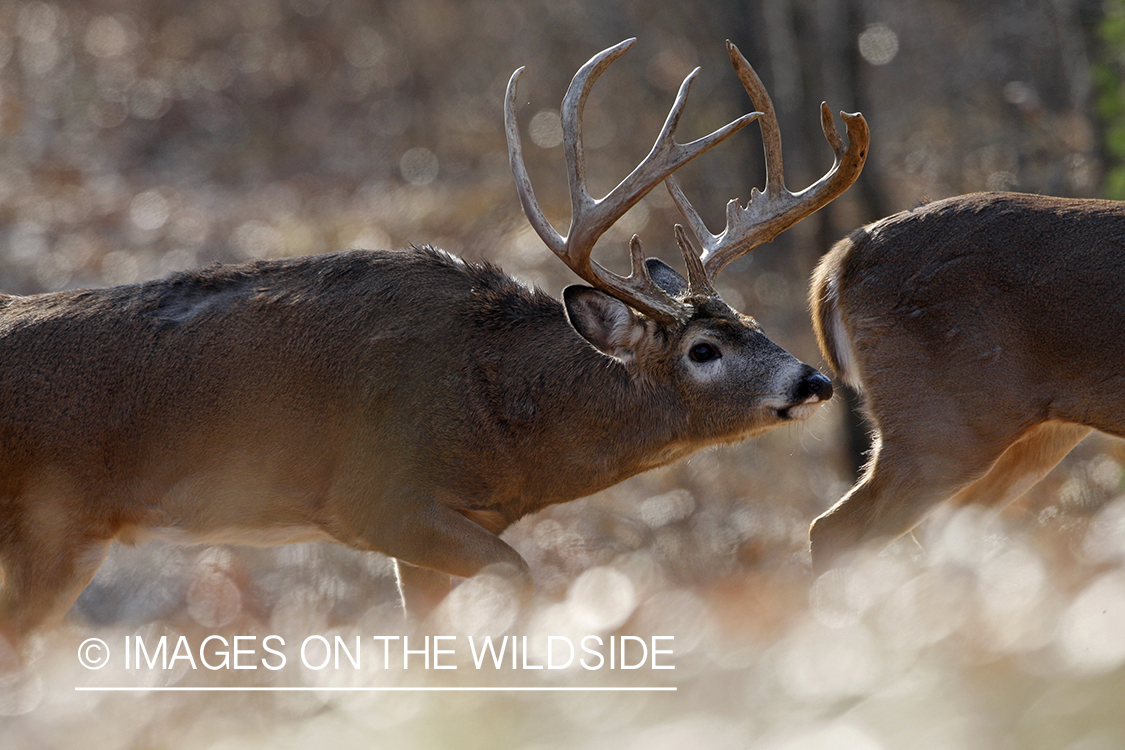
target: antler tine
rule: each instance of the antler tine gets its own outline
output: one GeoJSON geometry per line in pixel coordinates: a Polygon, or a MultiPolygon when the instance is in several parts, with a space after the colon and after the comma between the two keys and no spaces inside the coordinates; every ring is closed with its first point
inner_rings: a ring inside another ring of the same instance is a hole
{"type": "Polygon", "coordinates": [[[554,229],[543,213],[536,199],[522,154],[522,145],[515,110],[515,101],[518,81],[525,68],[521,67],[513,72],[506,89],[504,114],[505,130],[509,153],[509,159],[519,197],[525,214],[534,230],[554,253],[560,254],[565,251],[566,239],[554,229]]]}
{"type": "MultiPolygon", "coordinates": [[[[582,220],[600,204],[604,205],[606,198],[597,201],[591,197],[586,186],[585,164],[581,123],[581,119],[585,104],[594,83],[607,68],[636,42],[636,38],[630,38],[596,55],[580,68],[573,78],[563,99],[560,113],[564,152],[566,158],[572,207],[571,227],[567,239],[567,254],[574,252],[576,246],[581,247],[579,232],[585,228],[595,241],[618,217],[612,217],[605,226],[587,226],[582,220]]],[[[604,223],[606,217],[600,217],[603,221],[594,223],[604,223]]]]}
{"type": "Polygon", "coordinates": [[[708,277],[700,256],[695,250],[681,225],[677,223],[674,228],[676,240],[684,259],[688,274],[689,289],[692,296],[717,296],[717,293],[708,277]]]}
{"type": "Polygon", "coordinates": [[[710,232],[672,177],[666,181],[671,196],[704,248],[702,258],[708,277],[712,282],[722,268],[764,242],[770,241],[783,231],[838,197],[857,179],[864,165],[869,144],[869,130],[862,114],[841,113],[849,139],[846,145],[840,137],[827,104],[821,104],[822,129],[835,157],[833,167],[812,186],[793,194],[785,187],[780,134],[772,102],[759,77],[734,45],[728,42],[728,50],[741,82],[755,104],[766,113],[759,119],[765,152],[766,187],[763,193],[752,189],[750,201],[744,209],[735,199],[727,204],[727,227],[718,236],[710,232]]]}
{"type": "MultiPolygon", "coordinates": [[[[755,112],[744,115],[708,135],[686,144],[675,143],[674,136],[692,83],[700,71],[697,67],[683,81],[663,126],[650,151],[637,167],[601,200],[591,201],[584,207],[589,211],[589,221],[584,226],[574,219],[575,233],[582,228],[581,239],[587,240],[590,245],[619,218],[677,169],[724,140],[757,118],[760,113],[755,112]]],[[[575,238],[572,242],[580,248],[587,244],[575,238]]],[[[577,173],[584,177],[584,168],[580,166],[577,173]]],[[[580,188],[585,192],[584,181],[580,188]]]]}
{"type": "Polygon", "coordinates": [[[680,86],[676,99],[650,152],[634,170],[602,199],[593,199],[587,190],[581,128],[582,111],[593,84],[605,69],[635,43],[635,39],[629,39],[594,56],[575,75],[563,100],[561,117],[572,209],[571,224],[566,237],[558,233],[546,219],[534,196],[524,162],[515,111],[516,86],[523,67],[514,72],[509,82],[505,104],[505,124],[511,164],[521,202],[531,225],[545,242],[576,274],[595,287],[612,294],[644,314],[664,322],[685,321],[692,311],[689,306],[672,298],[651,280],[643,261],[643,249],[638,238],[631,243],[632,269],[629,277],[621,277],[607,270],[590,257],[596,240],[653,188],[681,166],[721,142],[760,115],[756,113],[745,115],[706,136],[686,144],[675,143],[674,133],[686,103],[687,95],[698,69],[689,74],[680,86]]]}
{"type": "Polygon", "coordinates": [[[759,123],[763,142],[766,178],[766,193],[774,193],[787,192],[784,183],[784,173],[780,129],[772,99],[756,72],[733,43],[727,40],[728,51],[737,74],[752,102],[755,107],[761,107],[764,114],[759,123]]]}

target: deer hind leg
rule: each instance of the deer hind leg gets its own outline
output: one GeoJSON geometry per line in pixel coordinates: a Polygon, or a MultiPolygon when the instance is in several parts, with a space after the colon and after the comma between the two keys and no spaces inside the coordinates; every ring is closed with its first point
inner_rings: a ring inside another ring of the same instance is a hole
{"type": "Polygon", "coordinates": [[[1016,439],[982,438],[966,426],[958,428],[947,425],[941,437],[922,444],[916,433],[908,430],[896,436],[883,435],[876,438],[873,447],[873,457],[860,481],[837,503],[814,521],[810,529],[810,541],[814,572],[819,574],[840,563],[842,558],[861,544],[876,541],[889,541],[907,532],[916,525],[939,503],[950,498],[983,477],[1016,439]]]}
{"type": "Polygon", "coordinates": [[[1000,508],[1021,497],[1053,469],[1092,429],[1084,425],[1052,421],[1038,425],[1010,446],[995,463],[987,474],[960,491],[952,499],[952,503],[961,506],[975,503],[1000,508]]]}
{"type": "Polygon", "coordinates": [[[0,589],[0,637],[5,638],[13,649],[18,649],[23,640],[36,629],[54,624],[61,620],[90,581],[109,550],[110,540],[71,541],[67,544],[54,540],[44,544],[45,540],[24,538],[13,541],[7,539],[0,547],[0,565],[3,569],[3,583],[0,589]]]}

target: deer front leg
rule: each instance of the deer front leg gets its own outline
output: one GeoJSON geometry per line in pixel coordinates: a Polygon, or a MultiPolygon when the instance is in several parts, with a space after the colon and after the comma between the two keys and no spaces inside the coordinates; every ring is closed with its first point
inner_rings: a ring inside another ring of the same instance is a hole
{"type": "Polygon", "coordinates": [[[422,620],[435,609],[450,591],[452,582],[449,574],[410,564],[396,558],[395,566],[399,592],[406,616],[418,620],[422,620]]]}
{"type": "Polygon", "coordinates": [[[366,520],[357,535],[366,546],[395,558],[397,575],[404,608],[410,617],[421,620],[425,618],[450,590],[450,576],[472,577],[486,568],[510,581],[522,602],[529,600],[534,590],[534,583],[527,563],[514,549],[497,536],[458,512],[432,500],[401,496],[380,517],[366,520]]]}

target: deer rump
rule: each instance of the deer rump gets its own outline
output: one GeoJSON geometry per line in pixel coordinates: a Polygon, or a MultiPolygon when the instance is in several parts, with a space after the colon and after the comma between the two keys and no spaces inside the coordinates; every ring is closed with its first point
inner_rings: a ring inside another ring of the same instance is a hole
{"type": "Polygon", "coordinates": [[[870,460],[859,483],[839,502],[814,522],[811,532],[814,567],[824,571],[861,542],[890,539],[911,529],[941,500],[1002,506],[1029,490],[1092,429],[1125,438],[1125,348],[1120,335],[1125,328],[1125,204],[1109,201],[1052,198],[1011,193],[984,193],[951,198],[895,215],[857,231],[828,252],[815,273],[810,294],[814,324],[823,354],[839,377],[862,392],[866,411],[875,430],[870,460]]]}

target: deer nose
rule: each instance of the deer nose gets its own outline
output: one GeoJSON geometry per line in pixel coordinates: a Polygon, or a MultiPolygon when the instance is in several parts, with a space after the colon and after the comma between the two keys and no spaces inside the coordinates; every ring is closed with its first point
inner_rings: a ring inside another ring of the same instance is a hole
{"type": "Polygon", "coordinates": [[[813,400],[818,401],[827,401],[832,397],[833,387],[830,379],[817,371],[813,370],[797,384],[794,393],[795,401],[802,403],[813,400]]]}

